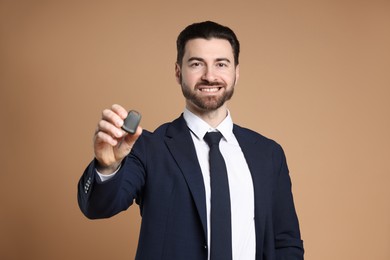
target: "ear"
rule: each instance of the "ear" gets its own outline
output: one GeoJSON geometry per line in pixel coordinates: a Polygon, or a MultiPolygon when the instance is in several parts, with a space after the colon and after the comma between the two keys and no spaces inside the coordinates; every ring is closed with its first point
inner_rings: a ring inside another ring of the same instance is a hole
{"type": "Polygon", "coordinates": [[[181,83],[181,69],[179,64],[177,63],[175,63],[175,74],[176,80],[180,85],[181,83]]]}
{"type": "Polygon", "coordinates": [[[236,78],[235,79],[235,84],[233,85],[236,85],[238,81],[239,77],[239,65],[237,65],[235,69],[236,78]]]}

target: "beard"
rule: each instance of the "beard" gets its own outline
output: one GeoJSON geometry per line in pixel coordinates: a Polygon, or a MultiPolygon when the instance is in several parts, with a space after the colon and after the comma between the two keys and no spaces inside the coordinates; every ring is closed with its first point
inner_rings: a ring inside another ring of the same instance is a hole
{"type": "Polygon", "coordinates": [[[196,91],[192,91],[181,79],[181,86],[182,92],[185,98],[199,108],[204,111],[212,111],[217,109],[224,105],[226,101],[230,100],[234,93],[234,84],[228,89],[225,84],[220,83],[208,82],[203,81],[196,84],[195,89],[197,89],[197,85],[222,87],[226,89],[222,95],[210,96],[205,97],[198,95],[196,91]]]}

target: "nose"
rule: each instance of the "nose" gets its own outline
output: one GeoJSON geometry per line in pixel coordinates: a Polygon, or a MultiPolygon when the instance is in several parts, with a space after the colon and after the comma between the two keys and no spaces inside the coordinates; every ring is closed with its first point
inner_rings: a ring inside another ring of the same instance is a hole
{"type": "Polygon", "coordinates": [[[217,78],[215,72],[212,67],[208,66],[207,65],[204,69],[202,76],[202,80],[210,82],[213,82],[217,80],[217,78]]]}

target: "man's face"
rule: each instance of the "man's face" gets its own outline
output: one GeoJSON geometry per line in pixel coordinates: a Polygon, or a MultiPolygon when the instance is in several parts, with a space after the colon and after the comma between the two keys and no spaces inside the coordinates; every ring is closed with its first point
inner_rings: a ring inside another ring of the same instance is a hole
{"type": "Polygon", "coordinates": [[[226,101],[232,97],[234,91],[234,87],[238,79],[239,73],[239,69],[234,62],[233,50],[230,44],[227,40],[213,38],[209,40],[203,39],[197,39],[189,40],[186,44],[181,67],[177,64],[175,69],[176,73],[176,78],[181,87],[189,109],[201,112],[212,111],[224,106],[226,101]]]}

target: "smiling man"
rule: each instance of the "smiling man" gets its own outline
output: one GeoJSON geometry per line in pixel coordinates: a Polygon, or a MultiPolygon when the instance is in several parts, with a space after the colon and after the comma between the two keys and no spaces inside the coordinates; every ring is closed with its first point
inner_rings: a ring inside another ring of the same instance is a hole
{"type": "Polygon", "coordinates": [[[200,259],[223,260],[235,259],[292,260],[303,259],[303,246],[291,191],[291,182],[283,150],[277,143],[253,131],[234,124],[226,103],[232,96],[239,77],[239,42],[231,29],[209,21],[190,25],[181,32],[177,40],[177,60],[174,73],[186,100],[186,106],[182,115],[173,121],[162,125],[152,133],[139,127],[134,135],[127,134],[121,128],[128,111],[116,104],[103,112],[94,137],[95,158],[87,168],[79,181],[78,200],[82,212],[90,219],[110,217],[126,209],[136,201],[140,208],[142,221],[136,259],[196,260],[200,259]]]}
{"type": "Polygon", "coordinates": [[[185,49],[185,54],[182,59],[177,61],[176,68],[176,76],[178,81],[182,88],[183,94],[186,99],[187,108],[192,111],[199,113],[206,114],[211,112],[222,111],[222,117],[226,117],[226,101],[232,97],[239,74],[239,67],[234,59],[233,50],[229,42],[224,39],[210,38],[212,39],[194,39],[187,41],[185,49]]]}

